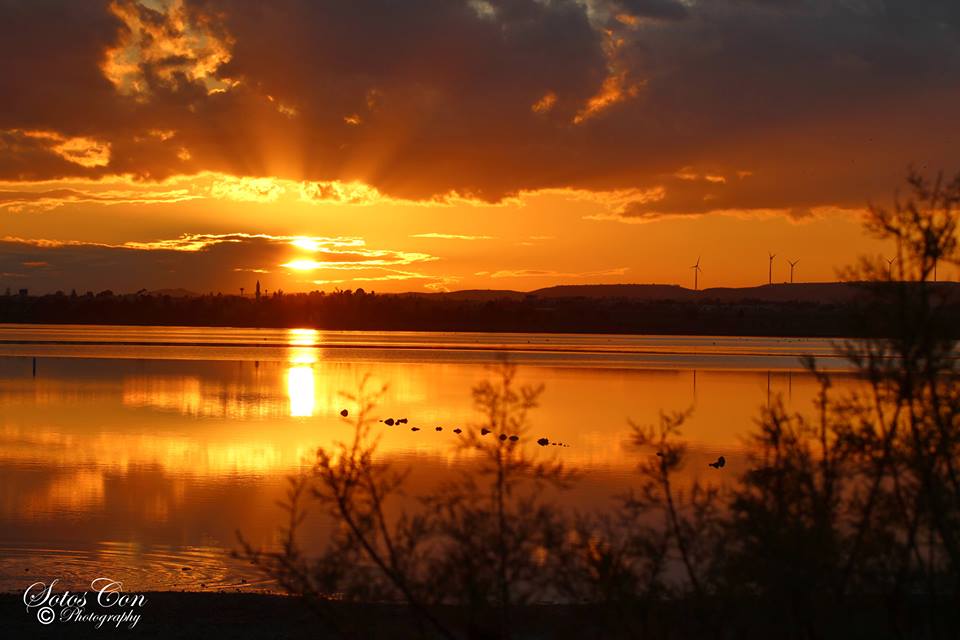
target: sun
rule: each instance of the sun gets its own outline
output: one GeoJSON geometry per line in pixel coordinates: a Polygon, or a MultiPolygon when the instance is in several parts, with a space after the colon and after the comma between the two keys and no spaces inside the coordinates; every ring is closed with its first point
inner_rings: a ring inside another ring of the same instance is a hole
{"type": "Polygon", "coordinates": [[[323,266],[319,262],[307,259],[297,259],[281,265],[281,266],[298,271],[309,271],[317,269],[323,266]]]}

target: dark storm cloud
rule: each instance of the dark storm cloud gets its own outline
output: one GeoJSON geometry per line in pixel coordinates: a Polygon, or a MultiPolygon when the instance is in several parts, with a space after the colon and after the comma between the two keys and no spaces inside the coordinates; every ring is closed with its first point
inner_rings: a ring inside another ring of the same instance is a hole
{"type": "Polygon", "coordinates": [[[117,101],[110,83],[102,74],[99,65],[105,49],[115,38],[122,25],[107,9],[109,3],[104,0],[87,0],[80,2],[65,0],[0,0],[0,95],[4,96],[0,114],[0,129],[41,129],[52,125],[68,135],[109,126],[117,112],[117,101]]]}
{"type": "Polygon", "coordinates": [[[627,16],[657,18],[676,19],[684,18],[688,16],[688,11],[685,5],[677,0],[617,0],[616,4],[627,16]]]}
{"type": "Polygon", "coordinates": [[[716,0],[684,3],[670,0],[462,0],[327,0],[186,0],[164,13],[130,2],[0,2],[0,95],[15,96],[0,109],[0,180],[127,173],[148,179],[206,170],[313,180],[361,180],[394,197],[425,198],[452,191],[492,201],[523,190],[567,187],[598,190],[663,187],[664,198],[624,209],[624,216],[649,216],[742,208],[804,209],[824,205],[853,206],[888,190],[910,164],[951,167],[957,164],[957,115],[960,105],[960,4],[950,0],[716,0]],[[682,168],[725,177],[725,183],[675,179],[682,168]],[[83,149],[109,150],[107,163],[77,162],[83,149]],[[27,136],[30,131],[57,132],[62,141],[27,136]]]}

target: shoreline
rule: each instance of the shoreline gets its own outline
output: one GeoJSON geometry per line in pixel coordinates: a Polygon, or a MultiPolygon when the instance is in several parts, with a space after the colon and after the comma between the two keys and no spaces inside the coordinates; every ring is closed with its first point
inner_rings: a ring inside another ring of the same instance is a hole
{"type": "MultiPolygon", "coordinates": [[[[26,320],[0,320],[0,327],[20,326],[29,327],[41,326],[196,329],[271,330],[307,329],[322,332],[340,333],[431,334],[476,335],[488,334],[503,335],[532,335],[629,337],[633,338],[642,337],[735,338],[853,340],[865,339],[870,336],[857,336],[839,332],[805,333],[739,332],[716,332],[662,328],[654,330],[610,330],[587,328],[576,330],[566,327],[561,329],[548,327],[519,329],[494,327],[484,328],[395,328],[324,326],[309,326],[294,323],[288,325],[252,324],[178,323],[157,324],[146,322],[119,322],[115,320],[104,322],[95,321],[87,322],[72,321],[58,322],[47,319],[34,321],[26,320]]],[[[175,343],[179,346],[209,346],[202,344],[175,343]]],[[[251,345],[256,346],[276,346],[272,345],[251,345]]],[[[10,342],[0,340],[0,344],[10,342]]],[[[211,346],[228,346],[216,344],[211,346]]]]}

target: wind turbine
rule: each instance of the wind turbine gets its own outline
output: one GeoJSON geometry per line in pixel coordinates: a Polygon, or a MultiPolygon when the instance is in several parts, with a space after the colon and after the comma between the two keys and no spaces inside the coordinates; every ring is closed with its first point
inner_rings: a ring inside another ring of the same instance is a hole
{"type": "Polygon", "coordinates": [[[799,259],[792,261],[788,260],[788,262],[790,266],[790,283],[793,284],[794,280],[794,269],[796,265],[799,261],[799,259]]]}
{"type": "Polygon", "coordinates": [[[773,261],[776,256],[773,252],[769,253],[768,274],[768,284],[772,284],[772,265],[773,261]]]}
{"type": "Polygon", "coordinates": [[[699,265],[700,265],[700,256],[698,256],[696,263],[689,268],[694,269],[695,281],[694,285],[694,290],[697,291],[698,289],[698,275],[702,270],[699,265]]]}
{"type": "Polygon", "coordinates": [[[893,280],[892,275],[892,267],[893,263],[897,260],[896,256],[892,258],[885,258],[885,259],[888,263],[888,280],[893,280]]]}

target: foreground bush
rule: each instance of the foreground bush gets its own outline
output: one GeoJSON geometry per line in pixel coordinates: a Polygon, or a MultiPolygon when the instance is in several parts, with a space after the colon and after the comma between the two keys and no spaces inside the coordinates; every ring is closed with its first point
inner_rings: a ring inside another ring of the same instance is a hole
{"type": "Polygon", "coordinates": [[[909,197],[889,209],[872,209],[867,229],[897,244],[896,272],[867,259],[849,273],[852,280],[866,281],[874,302],[863,310],[865,320],[882,325],[885,338],[837,346],[862,376],[859,391],[841,396],[832,391],[830,376],[807,364],[822,384],[813,419],[789,414],[775,402],[758,418],[747,471],[729,488],[696,485],[680,489],[677,474],[686,461],[681,432],[686,413],[663,415],[659,425],[632,427],[641,484],[619,499],[619,508],[609,513],[572,514],[546,499],[545,487],[561,490],[577,477],[552,459],[541,459],[507,435],[523,436],[542,388],[516,387],[514,367],[504,364],[495,380],[474,388],[474,399],[483,420],[463,435],[462,446],[476,455],[476,468],[459,481],[421,498],[423,509],[389,519],[387,509],[403,489],[405,476],[378,461],[373,412],[380,394],[364,387],[353,397],[353,439],[332,450],[320,449],[310,471],[291,481],[284,549],[275,553],[247,552],[286,589],[309,598],[330,630],[345,636],[365,634],[362,610],[343,603],[396,603],[409,618],[395,637],[485,638],[532,637],[767,637],[790,638],[865,637],[956,638],[960,597],[960,388],[953,328],[943,322],[944,292],[931,281],[939,264],[958,261],[957,232],[960,179],[930,183],[912,174],[909,197]],[[296,539],[305,501],[320,503],[337,527],[323,555],[308,559],[296,539]]]}

